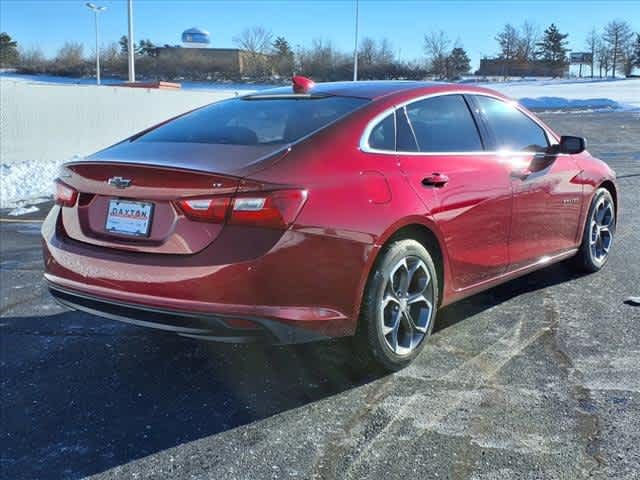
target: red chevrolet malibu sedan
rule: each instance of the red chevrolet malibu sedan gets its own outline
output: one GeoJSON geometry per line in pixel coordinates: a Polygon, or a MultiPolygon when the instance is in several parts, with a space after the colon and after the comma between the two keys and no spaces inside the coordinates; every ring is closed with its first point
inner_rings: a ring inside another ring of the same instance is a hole
{"type": "Polygon", "coordinates": [[[295,343],[341,336],[355,336],[354,350],[392,371],[405,366],[420,352],[433,328],[437,310],[447,304],[558,261],[574,257],[574,264],[585,271],[598,271],[607,261],[615,234],[617,203],[616,175],[606,164],[586,153],[584,138],[557,135],[523,107],[491,90],[451,84],[398,81],[314,84],[303,78],[294,78],[293,87],[279,88],[211,104],[141,132],[85,159],[64,164],[56,183],[56,204],[43,224],[45,276],[52,294],[62,304],[104,317],[170,331],[189,337],[228,342],[267,341],[275,343],[295,343]]]}

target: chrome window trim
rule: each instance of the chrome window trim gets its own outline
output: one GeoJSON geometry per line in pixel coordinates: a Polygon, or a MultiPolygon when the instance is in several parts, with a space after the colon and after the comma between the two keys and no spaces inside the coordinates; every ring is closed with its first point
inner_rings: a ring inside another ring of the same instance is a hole
{"type": "MultiPolygon", "coordinates": [[[[466,156],[471,155],[475,156],[482,155],[520,155],[524,156],[533,155],[539,155],[543,152],[522,152],[500,151],[468,151],[458,152],[454,151],[432,152],[390,151],[370,147],[368,141],[373,129],[390,114],[412,103],[431,98],[448,95],[473,95],[490,97],[511,105],[541,128],[545,134],[550,145],[553,144],[552,140],[557,141],[553,135],[530,114],[522,110],[517,102],[512,100],[508,100],[488,92],[480,92],[468,90],[461,90],[457,91],[438,92],[424,95],[396,104],[386,109],[371,119],[367,124],[360,138],[359,148],[362,152],[367,153],[390,155],[431,156],[440,156],[447,155],[466,156]]],[[[396,135],[397,133],[397,119],[396,122],[396,135]]]]}

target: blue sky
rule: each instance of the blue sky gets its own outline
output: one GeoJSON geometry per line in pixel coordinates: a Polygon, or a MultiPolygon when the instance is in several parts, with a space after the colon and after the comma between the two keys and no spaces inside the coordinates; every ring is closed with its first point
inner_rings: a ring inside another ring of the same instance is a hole
{"type": "MultiPolygon", "coordinates": [[[[360,36],[387,37],[396,51],[405,61],[423,57],[423,34],[433,30],[444,30],[452,40],[459,39],[472,58],[472,67],[476,68],[481,57],[496,54],[495,35],[507,21],[517,26],[526,20],[536,24],[542,29],[553,22],[565,33],[569,33],[570,47],[576,51],[583,50],[586,33],[593,26],[600,28],[609,20],[620,18],[630,21],[635,31],[640,31],[640,1],[539,0],[535,1],[401,1],[360,0],[360,36]]],[[[354,0],[240,1],[174,0],[134,0],[135,39],[149,38],[156,44],[179,44],[181,31],[196,25],[210,31],[213,47],[233,47],[233,38],[247,26],[261,25],[288,39],[291,45],[309,45],[313,38],[331,40],[336,47],[349,52],[353,48],[354,0]]],[[[38,46],[48,55],[52,55],[67,40],[83,42],[89,52],[93,49],[94,35],[92,15],[80,0],[0,0],[0,30],[6,31],[24,47],[38,46]]],[[[93,0],[109,9],[101,16],[102,44],[115,41],[127,31],[126,0],[93,0]]]]}

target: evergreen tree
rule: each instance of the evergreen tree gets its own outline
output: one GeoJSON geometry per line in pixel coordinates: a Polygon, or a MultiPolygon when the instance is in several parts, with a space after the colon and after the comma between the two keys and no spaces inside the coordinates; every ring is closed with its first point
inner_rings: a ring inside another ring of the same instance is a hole
{"type": "Polygon", "coordinates": [[[0,66],[15,66],[18,62],[19,56],[17,46],[17,42],[12,40],[12,38],[5,31],[0,34],[0,66]]]}
{"type": "Polygon", "coordinates": [[[562,75],[568,63],[567,54],[568,50],[567,46],[567,40],[568,34],[562,34],[554,24],[551,24],[544,32],[542,41],[537,43],[538,49],[536,53],[540,57],[542,61],[548,64],[552,69],[554,76],[562,75]]]}
{"type": "Polygon", "coordinates": [[[505,78],[509,76],[510,72],[510,65],[516,57],[518,52],[518,47],[521,43],[521,39],[516,28],[510,24],[506,24],[503,29],[495,38],[499,45],[500,49],[499,57],[502,61],[503,67],[503,75],[505,78]]]}
{"type": "Polygon", "coordinates": [[[120,52],[123,56],[128,54],[128,46],[129,42],[128,41],[128,37],[124,35],[122,35],[118,42],[120,46],[120,52]]]}
{"type": "Polygon", "coordinates": [[[273,68],[276,73],[281,76],[289,76],[293,74],[294,66],[294,53],[286,39],[279,35],[273,42],[272,46],[273,48],[273,68]]]}
{"type": "Polygon", "coordinates": [[[139,41],[139,43],[135,51],[136,54],[142,56],[148,56],[152,57],[156,55],[156,47],[149,39],[143,40],[145,39],[139,41]]]}
{"type": "Polygon", "coordinates": [[[460,77],[460,75],[465,74],[469,72],[471,68],[470,63],[470,59],[467,54],[463,47],[454,47],[452,50],[448,60],[449,67],[448,71],[450,79],[455,79],[460,77]]]}

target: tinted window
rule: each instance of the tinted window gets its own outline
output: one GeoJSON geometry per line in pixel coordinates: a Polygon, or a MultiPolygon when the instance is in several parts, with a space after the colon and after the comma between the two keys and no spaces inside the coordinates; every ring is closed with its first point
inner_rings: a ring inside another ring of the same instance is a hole
{"type": "Polygon", "coordinates": [[[328,124],[364,104],[368,100],[346,97],[282,98],[262,99],[235,99],[212,104],[163,125],[140,137],[140,141],[176,142],[247,145],[275,144],[292,142],[328,124]]]}
{"type": "Polygon", "coordinates": [[[456,152],[483,151],[483,146],[475,122],[465,101],[461,95],[444,95],[419,101],[406,106],[406,111],[418,144],[419,152],[456,152]]]}
{"type": "Polygon", "coordinates": [[[524,151],[544,151],[548,145],[547,137],[542,128],[512,105],[500,100],[484,96],[475,96],[480,108],[483,113],[495,138],[495,150],[524,151]]]}
{"type": "Polygon", "coordinates": [[[413,152],[418,151],[418,149],[415,136],[407,118],[405,109],[404,107],[397,110],[396,114],[397,142],[397,150],[403,152],[413,152]]]}
{"type": "Polygon", "coordinates": [[[380,150],[395,151],[395,121],[394,114],[392,113],[376,125],[371,132],[369,139],[369,147],[380,150]]]}

